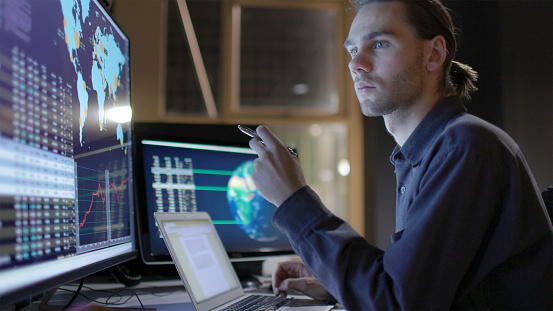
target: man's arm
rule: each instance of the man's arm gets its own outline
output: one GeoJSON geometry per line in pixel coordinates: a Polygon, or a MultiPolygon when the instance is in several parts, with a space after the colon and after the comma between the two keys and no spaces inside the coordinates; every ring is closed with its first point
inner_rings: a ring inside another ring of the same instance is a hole
{"type": "Polygon", "coordinates": [[[417,186],[420,192],[410,204],[405,230],[396,233],[397,240],[385,252],[369,244],[346,223],[328,211],[315,193],[308,187],[301,188],[283,203],[274,215],[274,224],[288,236],[295,249],[309,269],[333,296],[348,309],[448,309],[468,302],[467,294],[499,264],[537,239],[540,231],[540,224],[536,223],[536,228],[518,228],[525,225],[516,214],[525,212],[513,205],[512,216],[502,218],[502,199],[507,195],[503,191],[505,176],[498,176],[486,158],[476,156],[469,150],[443,153],[425,169],[429,172],[417,186]]]}
{"type": "MultiPolygon", "coordinates": [[[[544,219],[540,219],[534,203],[520,196],[519,186],[528,187],[533,183],[525,173],[524,163],[513,161],[507,164],[503,162],[511,153],[496,152],[498,158],[487,158],[488,152],[477,151],[471,146],[459,146],[454,150],[443,148],[417,169],[427,172],[408,189],[417,192],[408,204],[405,229],[395,234],[396,240],[385,252],[369,244],[346,223],[327,210],[318,197],[298,176],[303,177],[296,159],[292,158],[284,146],[268,132],[257,130],[267,146],[249,142],[260,157],[253,175],[260,192],[278,206],[273,219],[275,226],[287,235],[295,250],[313,274],[331,294],[348,309],[449,309],[453,307],[493,307],[488,305],[473,305],[474,293],[484,304],[487,298],[473,289],[500,263],[528,247],[544,235],[544,219]],[[504,199],[516,205],[505,207],[504,199]],[[523,171],[521,175],[506,169],[523,171]]],[[[531,283],[524,288],[517,284],[518,290],[528,297],[533,297],[531,283]]],[[[514,300],[502,294],[493,306],[500,308],[505,301],[514,300]]]]}

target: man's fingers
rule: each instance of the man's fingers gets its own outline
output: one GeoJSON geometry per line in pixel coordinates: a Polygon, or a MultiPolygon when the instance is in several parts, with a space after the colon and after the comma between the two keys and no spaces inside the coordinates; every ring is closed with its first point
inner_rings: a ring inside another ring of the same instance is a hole
{"type": "Polygon", "coordinates": [[[280,293],[286,294],[291,291],[296,291],[309,296],[317,300],[324,300],[328,299],[328,292],[316,278],[312,277],[303,277],[301,278],[290,278],[283,281],[278,289],[280,293]]]}
{"type": "Polygon", "coordinates": [[[255,138],[252,138],[249,142],[249,146],[259,155],[265,151],[265,147],[263,143],[259,139],[255,138]]]}
{"type": "Polygon", "coordinates": [[[272,281],[272,285],[275,295],[281,294],[286,295],[286,291],[282,292],[280,289],[282,281],[283,282],[290,277],[294,278],[299,276],[295,271],[294,267],[304,265],[299,262],[292,262],[288,261],[286,262],[280,262],[276,264],[273,272],[272,281]]]}
{"type": "Polygon", "coordinates": [[[280,291],[283,292],[293,291],[294,290],[303,293],[305,293],[307,284],[305,279],[303,278],[288,278],[281,282],[279,288],[280,291]]]}
{"type": "Polygon", "coordinates": [[[267,146],[272,147],[277,146],[282,144],[278,138],[272,133],[268,127],[264,125],[261,125],[256,128],[256,133],[267,146]]]}
{"type": "Polygon", "coordinates": [[[290,290],[293,290],[293,288],[290,288],[290,280],[292,279],[286,279],[282,281],[277,289],[277,291],[276,295],[282,295],[285,297],[287,296],[287,292],[290,290]]]}
{"type": "Polygon", "coordinates": [[[297,280],[295,279],[286,279],[282,281],[279,286],[279,290],[284,291],[286,291],[294,289],[293,287],[289,287],[295,283],[290,280],[297,280]]]}

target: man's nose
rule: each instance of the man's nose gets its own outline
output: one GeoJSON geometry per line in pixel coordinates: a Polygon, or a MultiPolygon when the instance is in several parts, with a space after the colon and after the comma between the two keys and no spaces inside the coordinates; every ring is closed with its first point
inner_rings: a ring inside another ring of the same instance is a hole
{"type": "Polygon", "coordinates": [[[371,61],[367,57],[363,55],[359,52],[357,55],[353,56],[349,63],[348,62],[348,67],[352,75],[360,73],[368,73],[372,71],[373,67],[373,65],[371,61]]]}

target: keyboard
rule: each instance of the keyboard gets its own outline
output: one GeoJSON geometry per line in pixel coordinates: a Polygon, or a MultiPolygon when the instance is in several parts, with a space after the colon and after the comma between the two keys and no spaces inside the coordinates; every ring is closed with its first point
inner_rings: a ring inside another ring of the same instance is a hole
{"type": "Polygon", "coordinates": [[[279,296],[255,295],[251,295],[221,310],[224,311],[248,311],[252,310],[263,311],[271,311],[276,310],[281,307],[287,305],[293,299],[279,296]]]}

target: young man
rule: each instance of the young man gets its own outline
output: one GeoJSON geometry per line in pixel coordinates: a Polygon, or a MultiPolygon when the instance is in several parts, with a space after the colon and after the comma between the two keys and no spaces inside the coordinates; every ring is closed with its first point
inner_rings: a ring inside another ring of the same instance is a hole
{"type": "Polygon", "coordinates": [[[348,225],[325,208],[316,194],[307,186],[297,160],[265,126],[258,127],[257,132],[264,144],[253,138],[249,144],[259,155],[252,176],[260,192],[278,208],[273,219],[274,224],[287,235],[305,264],[289,262],[278,265],[272,280],[276,295],[295,288],[319,299],[334,297],[349,310],[385,310],[408,309],[418,310],[477,309],[553,309],[553,230],[532,176],[518,146],[500,129],[466,112],[460,99],[475,89],[476,74],[470,67],[453,61],[456,48],[453,24],[446,8],[437,0],[367,0],[360,3],[345,45],[352,58],[349,67],[363,114],[367,116],[382,116],[397,145],[391,156],[397,178],[396,229],[392,244],[384,251],[369,244],[348,225]]]}

